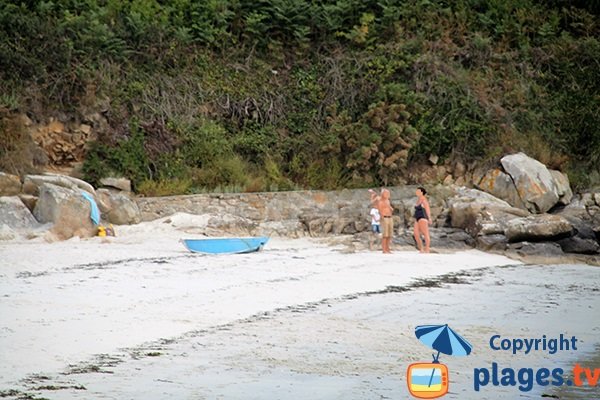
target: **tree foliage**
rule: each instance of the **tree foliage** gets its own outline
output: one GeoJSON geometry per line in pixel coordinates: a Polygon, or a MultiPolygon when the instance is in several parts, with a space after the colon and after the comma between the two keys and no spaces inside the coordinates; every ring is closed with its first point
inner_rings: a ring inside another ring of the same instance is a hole
{"type": "Polygon", "coordinates": [[[408,164],[432,155],[469,161],[498,156],[507,151],[523,150],[558,168],[571,170],[578,186],[597,184],[586,171],[598,170],[600,163],[600,34],[598,1],[480,0],[205,0],[135,0],[131,1],[101,0],[31,1],[9,0],[0,3],[0,107],[36,114],[66,112],[81,118],[92,110],[103,110],[110,125],[88,152],[85,169],[92,181],[110,173],[128,174],[138,185],[160,191],[170,187],[191,191],[227,185],[256,190],[297,187],[331,187],[403,182],[408,164]],[[178,185],[152,184],[176,179],[178,185]]]}

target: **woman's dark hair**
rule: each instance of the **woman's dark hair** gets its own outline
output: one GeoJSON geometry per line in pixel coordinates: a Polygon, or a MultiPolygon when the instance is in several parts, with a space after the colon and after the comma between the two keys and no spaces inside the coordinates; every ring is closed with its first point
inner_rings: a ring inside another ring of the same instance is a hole
{"type": "Polygon", "coordinates": [[[427,193],[426,189],[424,187],[420,186],[417,189],[421,191],[423,195],[426,195],[427,193]]]}

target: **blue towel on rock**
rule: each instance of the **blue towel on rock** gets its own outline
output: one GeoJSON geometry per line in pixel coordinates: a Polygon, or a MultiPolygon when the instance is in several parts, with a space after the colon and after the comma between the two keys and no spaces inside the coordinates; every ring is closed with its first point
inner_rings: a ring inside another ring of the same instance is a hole
{"type": "Polygon", "coordinates": [[[88,192],[82,191],[81,193],[84,198],[90,202],[91,208],[90,219],[97,225],[98,225],[100,221],[100,212],[98,207],[94,199],[88,192]]]}

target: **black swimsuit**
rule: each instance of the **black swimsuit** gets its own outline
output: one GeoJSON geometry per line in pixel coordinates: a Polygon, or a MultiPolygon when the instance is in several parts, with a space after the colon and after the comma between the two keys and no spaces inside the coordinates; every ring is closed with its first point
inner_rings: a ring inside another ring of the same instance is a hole
{"type": "Polygon", "coordinates": [[[428,219],[424,208],[421,204],[417,204],[415,207],[414,219],[415,217],[416,221],[419,221],[421,219],[428,219]]]}

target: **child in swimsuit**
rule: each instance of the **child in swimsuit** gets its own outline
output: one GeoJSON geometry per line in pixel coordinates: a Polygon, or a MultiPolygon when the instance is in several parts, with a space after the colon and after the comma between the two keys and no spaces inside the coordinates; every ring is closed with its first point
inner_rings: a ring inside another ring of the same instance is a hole
{"type": "Polygon", "coordinates": [[[377,239],[381,233],[380,224],[381,217],[380,216],[379,210],[374,206],[373,206],[370,211],[371,221],[371,225],[373,234],[369,242],[369,246],[370,250],[373,250],[374,243],[377,239]]]}

